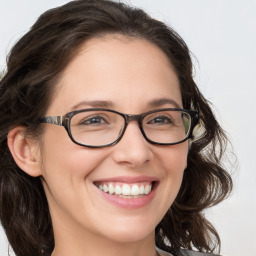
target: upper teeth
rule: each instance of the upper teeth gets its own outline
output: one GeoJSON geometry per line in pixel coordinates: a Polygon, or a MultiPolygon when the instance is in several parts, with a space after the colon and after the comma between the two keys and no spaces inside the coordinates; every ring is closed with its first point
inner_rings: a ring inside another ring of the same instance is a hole
{"type": "Polygon", "coordinates": [[[98,185],[98,188],[103,191],[110,194],[122,195],[126,196],[133,195],[133,196],[142,195],[146,194],[146,195],[150,193],[152,188],[152,184],[121,184],[109,183],[106,183],[98,185]]]}

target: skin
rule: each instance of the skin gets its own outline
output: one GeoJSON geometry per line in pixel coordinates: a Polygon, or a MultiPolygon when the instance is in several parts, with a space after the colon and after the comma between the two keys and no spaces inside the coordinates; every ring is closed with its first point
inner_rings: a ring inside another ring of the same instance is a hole
{"type": "MultiPolygon", "coordinates": [[[[119,255],[128,256],[156,255],[154,230],[157,225],[173,202],[179,190],[187,163],[188,142],[170,146],[163,146],[153,145],[147,142],[142,135],[136,122],[130,122],[121,141],[114,146],[95,149],[82,147],[73,143],[63,127],[49,124],[45,124],[45,130],[42,136],[41,146],[37,143],[26,142],[16,148],[21,148],[24,156],[33,156],[33,168],[27,165],[25,160],[22,167],[31,175],[43,177],[43,184],[49,204],[53,224],[56,246],[52,256],[77,255],[75,256],[96,255],[115,256],[119,255]],[[142,176],[154,177],[159,183],[153,200],[145,206],[137,209],[122,208],[111,203],[102,197],[93,181],[119,176],[132,177],[142,176]]],[[[48,110],[46,115],[63,115],[75,109],[82,109],[96,106],[80,103],[86,101],[107,101],[112,104],[108,108],[124,113],[139,114],[155,109],[169,107],[182,107],[182,102],[178,79],[167,57],[159,48],[144,39],[133,39],[118,35],[110,35],[103,38],[91,39],[82,46],[81,50],[67,66],[56,88],[56,94],[48,110]],[[158,106],[149,105],[150,101],[167,98],[176,102],[175,104],[165,103],[158,106]]],[[[20,131],[16,130],[19,140],[23,140],[20,131]]]]}

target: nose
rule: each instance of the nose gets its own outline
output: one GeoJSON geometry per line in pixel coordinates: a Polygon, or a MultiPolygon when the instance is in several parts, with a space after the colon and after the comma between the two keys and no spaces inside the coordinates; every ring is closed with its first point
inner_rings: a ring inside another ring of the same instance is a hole
{"type": "Polygon", "coordinates": [[[149,162],[152,157],[152,153],[150,149],[152,146],[146,141],[141,132],[138,123],[135,121],[131,121],[128,125],[122,138],[114,147],[113,157],[114,161],[120,164],[128,165],[128,166],[133,168],[137,168],[148,162],[149,162]]]}

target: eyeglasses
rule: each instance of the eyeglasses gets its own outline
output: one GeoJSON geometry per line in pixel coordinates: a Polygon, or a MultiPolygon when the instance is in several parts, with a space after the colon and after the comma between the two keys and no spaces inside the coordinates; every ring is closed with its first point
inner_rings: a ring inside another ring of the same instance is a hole
{"type": "Polygon", "coordinates": [[[81,146],[95,148],[111,146],[119,142],[124,134],[129,122],[133,121],[137,121],[142,134],[149,143],[160,145],[172,145],[184,142],[186,140],[192,137],[192,132],[199,120],[198,110],[189,110],[174,108],[159,109],[151,111],[138,115],[124,114],[113,110],[101,108],[91,108],[70,112],[62,116],[47,116],[40,119],[40,123],[48,123],[61,126],[64,126],[71,140],[75,143],[81,146]]]}

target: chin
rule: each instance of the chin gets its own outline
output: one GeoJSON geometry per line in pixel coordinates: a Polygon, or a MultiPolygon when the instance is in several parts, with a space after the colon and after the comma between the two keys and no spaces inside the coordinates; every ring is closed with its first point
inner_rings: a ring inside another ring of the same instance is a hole
{"type": "Polygon", "coordinates": [[[158,224],[153,223],[152,219],[151,217],[151,221],[147,219],[147,220],[143,219],[145,220],[138,219],[136,222],[133,218],[133,220],[127,220],[122,223],[118,222],[113,222],[113,219],[112,222],[111,221],[112,225],[111,227],[102,228],[102,230],[106,230],[109,231],[105,235],[114,241],[119,242],[125,243],[134,242],[140,241],[152,235],[154,236],[155,232],[155,226],[158,224]]]}
{"type": "Polygon", "coordinates": [[[123,243],[132,243],[141,241],[145,239],[150,236],[155,234],[155,230],[143,230],[143,228],[140,229],[142,230],[126,230],[126,231],[124,230],[116,232],[116,231],[111,234],[111,236],[109,236],[110,239],[116,242],[123,243]]]}

